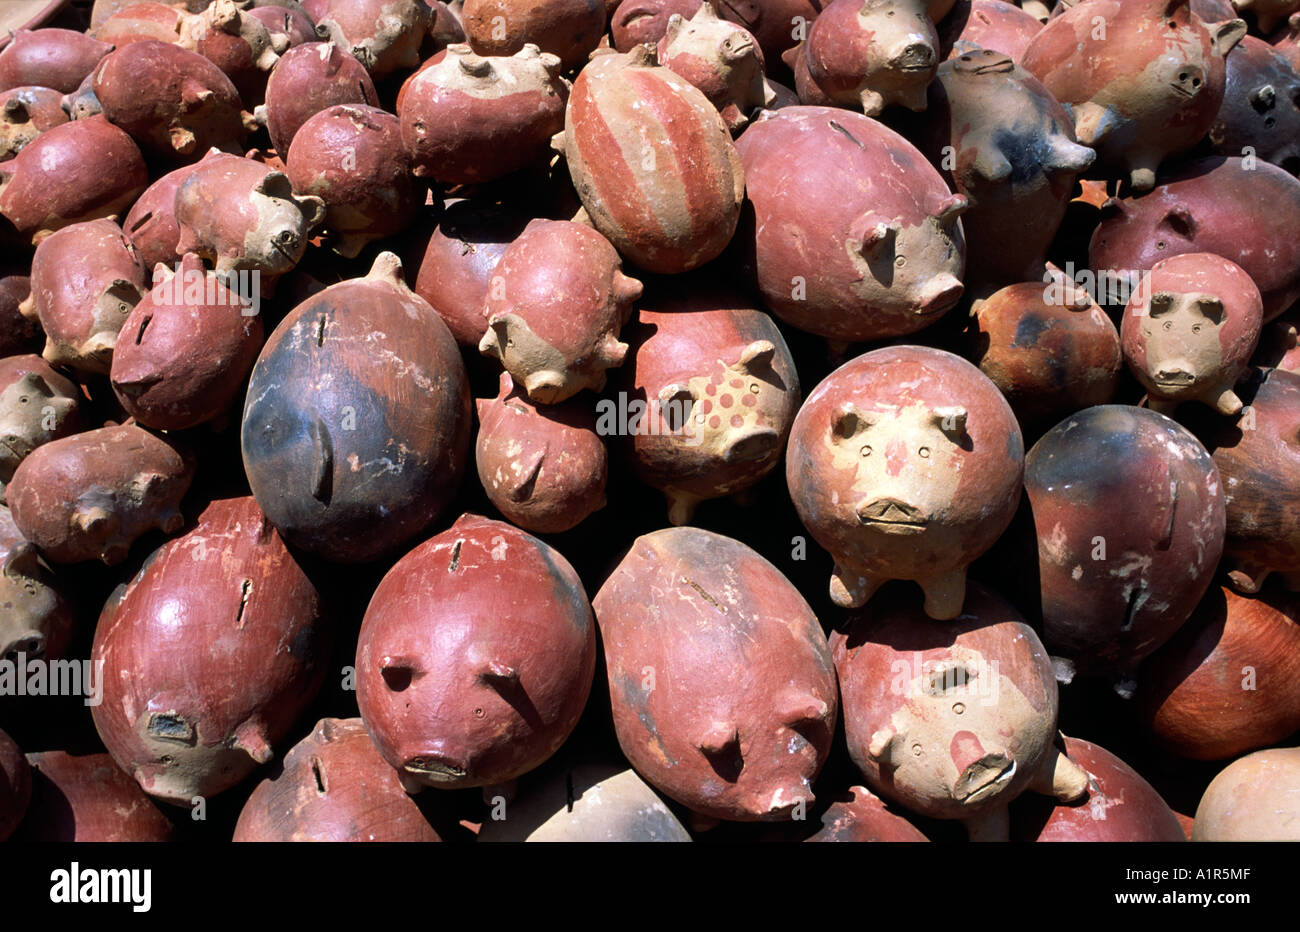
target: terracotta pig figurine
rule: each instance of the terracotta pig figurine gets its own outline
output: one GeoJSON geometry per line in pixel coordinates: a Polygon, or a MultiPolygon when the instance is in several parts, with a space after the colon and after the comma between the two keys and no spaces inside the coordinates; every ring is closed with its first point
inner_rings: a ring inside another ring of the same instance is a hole
{"type": "Polygon", "coordinates": [[[76,434],[37,447],[19,466],[7,491],[13,518],[25,538],[37,546],[52,562],[67,563],[98,559],[111,566],[124,561],[133,541],[154,528],[173,534],[185,524],[178,507],[192,480],[195,463],[173,440],[165,439],[131,423],[76,434]]]}
{"type": "Polygon", "coordinates": [[[732,132],[737,133],[748,123],[750,111],[757,107],[772,106],[777,94],[766,79],[762,51],[752,34],[742,27],[719,17],[712,0],[707,0],[689,21],[675,13],[669,18],[666,33],[657,46],[659,63],[680,75],[702,91],[718,109],[732,132]]]}
{"type": "Polygon", "coordinates": [[[618,253],[601,234],[584,225],[563,221],[533,220],[503,254],[488,291],[485,306],[488,325],[479,342],[479,352],[497,358],[533,402],[557,404],[585,389],[600,391],[605,385],[607,369],[621,366],[628,348],[617,337],[643,287],[640,282],[623,274],[618,253]]]}
{"type": "Polygon", "coordinates": [[[647,399],[646,411],[623,432],[616,421],[617,403],[611,399],[600,402],[598,428],[603,434],[628,433],[623,442],[630,449],[634,471],[641,480],[666,493],[671,524],[689,524],[698,502],[740,492],[768,474],[779,463],[801,396],[795,364],[775,322],[735,295],[717,291],[692,294],[689,298],[658,301],[638,313],[636,325],[628,328],[633,357],[616,379],[625,399],[647,399]]]}
{"type": "Polygon", "coordinates": [[[74,91],[100,60],[113,50],[113,46],[74,30],[54,28],[42,28],[35,30],[20,29],[11,33],[12,39],[0,53],[0,90],[29,86],[39,86],[67,93],[74,91]]]}
{"type": "Polygon", "coordinates": [[[65,597],[58,582],[33,546],[20,532],[8,508],[0,505],[0,605],[5,609],[0,615],[0,660],[15,660],[20,653],[30,660],[55,660],[63,657],[74,633],[75,617],[72,604],[65,597]]]}
{"type": "Polygon", "coordinates": [[[432,20],[432,10],[423,0],[327,0],[322,6],[321,15],[314,16],[319,36],[330,41],[356,58],[374,78],[382,78],[400,70],[415,68],[420,62],[419,50],[432,20]]]}
{"type": "Polygon", "coordinates": [[[28,354],[0,358],[0,501],[3,501],[3,488],[24,458],[44,443],[77,433],[84,428],[87,421],[86,401],[79,387],[38,356],[28,354]]]}
{"type": "Polygon", "coordinates": [[[1249,154],[1281,167],[1292,175],[1300,175],[1300,73],[1279,51],[1260,39],[1248,35],[1227,57],[1227,81],[1224,101],[1208,133],[1214,151],[1224,156],[1243,156],[1249,154]]]}
{"type": "Polygon", "coordinates": [[[1218,468],[1196,438],[1179,424],[1156,412],[1131,406],[1107,405],[1086,409],[1063,420],[1035,444],[1026,460],[1025,487],[1036,529],[1044,640],[1054,653],[1067,660],[1061,675],[1068,680],[1069,671],[1129,677],[1141,660],[1165,642],[1188,618],[1210,584],[1223,549],[1225,521],[1224,489],[1218,468]]]}
{"type": "Polygon", "coordinates": [[[542,51],[559,56],[565,70],[579,69],[599,43],[606,26],[605,0],[465,0],[461,13],[461,23],[469,42],[478,54],[486,56],[510,56],[529,43],[536,44],[542,51]]]}
{"type": "MultiPolygon", "coordinates": [[[[758,40],[769,68],[782,60],[784,54],[806,38],[811,27],[830,0],[716,0],[720,14],[725,18],[745,27],[758,40]]],[[[625,0],[625,5],[635,7],[637,0],[625,0]]]]}
{"type": "Polygon", "coordinates": [[[849,753],[871,789],[885,799],[930,818],[962,820],[974,840],[1006,840],[1009,831],[1008,804],[1027,789],[1070,802],[1088,794],[1088,777],[1057,745],[1058,694],[1050,660],[1033,629],[1001,597],[972,584],[961,617],[937,624],[925,616],[912,593],[892,588],[869,611],[856,614],[846,631],[832,634],[831,644],[841,688],[849,753]]]}
{"type": "Polygon", "coordinates": [[[938,37],[923,0],[832,0],[812,24],[805,42],[784,56],[795,75],[800,100],[807,104],[833,104],[859,108],[869,117],[879,116],[886,106],[898,104],[919,112],[926,108],[926,87],[934,77],[938,61],[938,37]]]}
{"type": "Polygon", "coordinates": [[[273,146],[282,157],[287,156],[296,131],[313,115],[335,104],[352,104],[379,107],[379,101],[372,79],[363,66],[341,48],[331,43],[309,43],[289,49],[281,58],[268,79],[265,94],[265,121],[273,146]]]}
{"type": "Polygon", "coordinates": [[[1168,156],[1193,148],[1209,130],[1223,100],[1226,76],[1225,56],[1246,33],[1246,24],[1239,18],[1209,25],[1188,8],[1188,0],[1088,0],[1051,19],[1028,47],[1022,62],[1073,115],[1078,141],[1097,150],[1101,163],[1123,170],[1135,192],[1148,191],[1154,186],[1158,165],[1168,156]]]}
{"type": "Polygon", "coordinates": [[[96,730],[118,764],[151,796],[188,807],[196,795],[208,797],[229,789],[273,756],[272,746],[284,738],[319,689],[325,675],[328,641],[321,596],[251,497],[214,500],[201,514],[194,530],[160,547],[132,580],[112,594],[98,620],[91,657],[104,665],[104,701],[92,709],[96,730]]]}
{"type": "Polygon", "coordinates": [[[1211,253],[1187,253],[1157,263],[1126,308],[1122,329],[1123,350],[1131,371],[1148,391],[1148,407],[1169,415],[1182,402],[1195,400],[1212,406],[1222,415],[1236,415],[1243,405],[1232,388],[1246,369],[1258,343],[1263,314],[1260,293],[1249,275],[1233,262],[1211,253]]]}
{"type": "Polygon", "coordinates": [[[0,92],[0,161],[11,159],[27,145],[43,132],[56,126],[68,122],[68,116],[61,107],[62,96],[56,91],[47,88],[33,87],[20,87],[0,92]]]}
{"type": "Polygon", "coordinates": [[[737,821],[774,821],[799,817],[814,801],[811,785],[829,754],[837,716],[835,675],[825,635],[807,602],[774,566],[740,542],[698,528],[673,528],[638,537],[592,602],[602,636],[615,729],[624,755],[652,786],[702,816],[737,821]]]}
{"type": "Polygon", "coordinates": [[[1265,35],[1272,33],[1275,28],[1289,17],[1300,10],[1300,0],[1231,0],[1233,6],[1237,11],[1253,13],[1260,32],[1265,35]]]}
{"type": "Polygon", "coordinates": [[[994,544],[1010,523],[1019,503],[1024,465],[1023,437],[1009,405],[992,382],[967,361],[937,349],[900,345],[867,353],[838,368],[813,391],[795,419],[787,460],[787,483],[799,516],[814,538],[836,558],[830,588],[832,600],[842,607],[860,607],[889,579],[915,580],[925,592],[925,612],[937,620],[955,619],[963,609],[967,566],[994,544]]]}
{"type": "Polygon", "coordinates": [[[956,304],[963,292],[965,241],[958,218],[969,204],[964,196],[952,194],[942,177],[906,139],[873,119],[838,108],[796,106],[752,124],[736,143],[749,183],[747,194],[754,216],[737,237],[741,243],[747,272],[756,282],[766,308],[797,328],[838,341],[874,340],[914,333],[934,322],[956,304]]]}
{"type": "Polygon", "coordinates": [[[941,64],[930,90],[930,105],[918,144],[970,205],[961,218],[966,241],[967,287],[982,297],[1001,287],[1042,277],[1047,252],[1065,216],[1078,176],[1092,164],[1096,153],[1076,142],[1069,116],[1037,79],[1000,52],[978,49],[941,64]],[[1016,237],[1003,236],[1006,229],[1016,229],[1016,237]]]}
{"type": "Polygon", "coordinates": [[[411,793],[427,786],[450,789],[505,783],[545,762],[568,739],[586,704],[595,672],[597,644],[591,609],[577,573],[557,550],[510,525],[469,514],[398,561],[377,587],[362,621],[356,660],[358,707],[377,748],[411,793]]]}
{"type": "Polygon", "coordinates": [[[197,165],[187,165],[163,175],[152,183],[133,204],[122,223],[123,230],[144,269],[152,272],[160,262],[170,268],[176,265],[178,257],[177,249],[180,239],[180,227],[175,214],[176,193],[180,186],[196,169],[197,165]]]}

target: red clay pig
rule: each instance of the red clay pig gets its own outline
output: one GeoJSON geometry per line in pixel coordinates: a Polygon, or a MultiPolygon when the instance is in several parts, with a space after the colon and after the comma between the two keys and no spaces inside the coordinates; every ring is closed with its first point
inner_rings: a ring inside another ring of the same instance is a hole
{"type": "Polygon", "coordinates": [[[469,42],[481,56],[511,56],[529,43],[536,44],[542,51],[559,56],[565,70],[579,69],[599,43],[606,26],[605,0],[465,0],[461,15],[461,23],[469,42]]]}
{"type": "Polygon", "coordinates": [[[18,838],[28,842],[166,842],[173,840],[174,830],[172,823],[106,753],[75,755],[60,750],[28,754],[32,775],[32,800],[18,838]]]}
{"type": "Polygon", "coordinates": [[[113,49],[112,45],[73,30],[52,28],[34,30],[19,30],[12,34],[12,39],[0,53],[0,91],[25,86],[40,86],[66,93],[75,91],[84,78],[94,70],[96,64],[113,49]]]}
{"type": "Polygon", "coordinates": [[[664,37],[658,42],[658,62],[678,74],[700,89],[720,112],[732,132],[737,133],[748,123],[750,111],[759,107],[772,106],[776,99],[776,91],[766,81],[763,55],[753,35],[741,26],[719,17],[712,0],[707,0],[689,21],[677,14],[670,17],[664,37]]]}
{"type": "Polygon", "coordinates": [[[298,129],[313,115],[336,104],[352,104],[379,107],[379,100],[371,78],[362,65],[335,44],[331,43],[309,43],[289,49],[277,63],[268,80],[265,94],[266,124],[274,148],[283,158],[289,151],[291,142],[298,129]]]}
{"type": "Polygon", "coordinates": [[[80,431],[85,425],[84,397],[76,384],[52,368],[38,356],[29,354],[0,358],[0,496],[4,484],[8,483],[22,460],[42,444],[80,431]]]}
{"type": "Polygon", "coordinates": [[[0,161],[11,159],[27,145],[43,132],[56,126],[68,122],[68,116],[62,108],[62,97],[58,91],[46,88],[26,86],[0,92],[0,161]]]}
{"type": "Polygon", "coordinates": [[[400,70],[415,68],[419,63],[419,50],[431,21],[431,10],[423,0],[327,0],[320,15],[315,17],[318,34],[351,53],[374,78],[384,77],[400,70]]]}

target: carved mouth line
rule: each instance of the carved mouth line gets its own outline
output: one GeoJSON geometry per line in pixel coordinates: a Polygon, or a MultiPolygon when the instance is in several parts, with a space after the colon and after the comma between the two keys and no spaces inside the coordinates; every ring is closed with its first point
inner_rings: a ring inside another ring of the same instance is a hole
{"type": "Polygon", "coordinates": [[[990,761],[986,758],[973,765],[964,772],[958,783],[958,787],[964,787],[964,791],[955,796],[957,802],[964,804],[978,802],[990,795],[1008,781],[1015,774],[1016,764],[1014,760],[1004,760],[1001,766],[995,769],[989,767],[990,761]],[[978,777],[974,775],[983,771],[978,777]]]}
{"type": "Polygon", "coordinates": [[[430,778],[436,780],[448,780],[462,778],[468,773],[465,769],[443,762],[418,758],[407,762],[402,768],[409,773],[430,778]]]}

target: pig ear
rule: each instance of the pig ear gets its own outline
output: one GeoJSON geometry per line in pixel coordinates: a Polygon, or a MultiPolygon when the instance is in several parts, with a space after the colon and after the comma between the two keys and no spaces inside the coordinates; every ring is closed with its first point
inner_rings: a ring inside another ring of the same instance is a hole
{"type": "Polygon", "coordinates": [[[846,402],[837,409],[832,422],[832,434],[834,441],[838,442],[850,440],[874,424],[874,418],[866,414],[850,402],[846,402]]]}
{"type": "Polygon", "coordinates": [[[253,190],[266,196],[287,199],[291,199],[293,195],[292,186],[285,173],[278,171],[271,171],[259,181],[253,190]]]}
{"type": "Polygon", "coordinates": [[[1241,40],[1247,34],[1247,23],[1241,19],[1234,19],[1221,23],[1207,25],[1212,37],[1212,47],[1216,54],[1226,56],[1241,40]]]}
{"type": "Polygon", "coordinates": [[[738,731],[735,725],[730,723],[715,723],[696,740],[696,747],[708,757],[720,756],[730,751],[739,752],[740,741],[738,731]]]}
{"type": "Polygon", "coordinates": [[[1219,297],[1207,294],[1197,296],[1194,302],[1196,306],[1204,316],[1208,320],[1217,326],[1222,324],[1225,313],[1225,306],[1219,297]]]}
{"type": "Polygon", "coordinates": [[[658,395],[659,403],[666,403],[674,401],[683,403],[694,400],[694,395],[691,389],[686,385],[682,383],[671,383],[662,387],[658,395]]]}
{"type": "Polygon", "coordinates": [[[934,424],[947,436],[955,442],[959,442],[967,436],[967,426],[968,412],[964,407],[958,406],[935,408],[932,415],[934,424]]]}
{"type": "Polygon", "coordinates": [[[871,210],[856,219],[850,227],[849,236],[851,241],[861,242],[856,251],[864,256],[868,256],[896,237],[901,231],[901,225],[896,221],[889,222],[871,210]]]}
{"type": "Polygon", "coordinates": [[[792,690],[782,697],[779,713],[781,722],[796,729],[802,726],[814,726],[827,724],[830,708],[827,702],[807,691],[792,690]]]}
{"type": "Polygon", "coordinates": [[[868,747],[868,755],[871,759],[884,766],[891,766],[895,763],[894,758],[895,751],[903,743],[903,737],[888,726],[872,734],[868,747]]]}
{"type": "Polygon", "coordinates": [[[962,214],[966,212],[969,207],[969,201],[966,196],[959,194],[953,194],[946,198],[940,205],[938,211],[934,215],[941,225],[945,227],[951,227],[962,214]]]}
{"type": "Polygon", "coordinates": [[[743,350],[737,366],[737,370],[747,375],[760,375],[771,370],[776,348],[774,344],[766,340],[758,340],[751,343],[743,350]]]}
{"type": "Polygon", "coordinates": [[[1160,222],[1160,226],[1188,240],[1192,240],[1196,237],[1197,227],[1196,222],[1187,206],[1179,205],[1170,210],[1160,222]]]}
{"type": "Polygon", "coordinates": [[[1152,295],[1150,303],[1150,317],[1155,318],[1160,317],[1172,311],[1176,303],[1176,297],[1173,293],[1167,292],[1160,292],[1152,295]]]}
{"type": "Polygon", "coordinates": [[[684,17],[679,13],[673,13],[669,18],[666,28],[665,37],[665,49],[674,41],[681,31],[685,23],[684,17]]]}
{"type": "Polygon", "coordinates": [[[311,230],[323,223],[326,215],[326,204],[320,196],[310,195],[302,196],[292,195],[291,199],[295,202],[303,214],[307,225],[307,229],[311,230]]]}

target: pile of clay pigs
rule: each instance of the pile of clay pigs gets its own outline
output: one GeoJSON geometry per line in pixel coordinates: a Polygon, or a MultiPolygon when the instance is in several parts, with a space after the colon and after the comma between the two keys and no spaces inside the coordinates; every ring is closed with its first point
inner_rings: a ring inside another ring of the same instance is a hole
{"type": "Polygon", "coordinates": [[[1300,841],[1300,0],[183,0],[76,0],[50,22],[0,38],[0,840],[641,841],[1300,841]]]}

